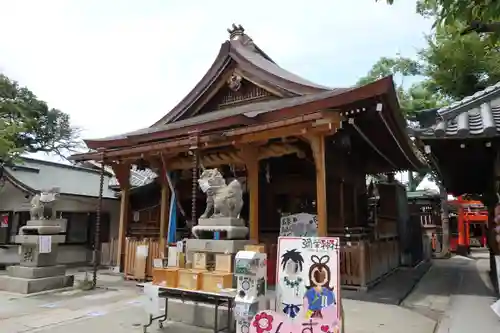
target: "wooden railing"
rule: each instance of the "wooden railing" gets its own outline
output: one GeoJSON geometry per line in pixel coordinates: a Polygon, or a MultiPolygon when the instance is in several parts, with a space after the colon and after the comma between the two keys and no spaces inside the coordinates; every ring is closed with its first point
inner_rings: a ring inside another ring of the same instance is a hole
{"type": "Polygon", "coordinates": [[[399,249],[397,240],[386,239],[372,242],[365,240],[354,242],[347,242],[341,245],[341,261],[340,265],[341,277],[341,285],[344,287],[352,287],[361,289],[368,288],[390,272],[399,266],[399,249]]]}
{"type": "MultiPolygon", "coordinates": [[[[352,241],[342,241],[340,258],[341,284],[343,287],[359,289],[366,289],[377,282],[383,277],[399,266],[399,248],[397,239],[385,239],[374,241],[360,239],[352,241]]],[[[131,279],[144,280],[152,277],[153,259],[160,257],[159,240],[155,238],[139,239],[130,237],[126,238],[124,271],[127,278],[131,279]],[[136,256],[137,246],[145,244],[148,248],[148,254],[146,258],[142,260],[136,256]]],[[[108,243],[102,243],[101,265],[116,266],[116,255],[117,241],[113,239],[108,243]]],[[[271,252],[276,250],[276,246],[268,243],[266,246],[270,265],[277,265],[276,254],[271,252]]],[[[270,282],[273,282],[275,273],[272,269],[269,273],[271,277],[270,282]]]]}

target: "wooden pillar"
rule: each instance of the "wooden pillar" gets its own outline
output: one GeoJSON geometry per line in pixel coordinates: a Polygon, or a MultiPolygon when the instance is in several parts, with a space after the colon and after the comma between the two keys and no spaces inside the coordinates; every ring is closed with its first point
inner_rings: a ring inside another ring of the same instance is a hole
{"type": "Polygon", "coordinates": [[[128,226],[129,218],[130,181],[130,165],[126,164],[113,164],[112,168],[118,181],[120,185],[121,190],[120,213],[118,236],[117,256],[116,261],[116,266],[123,270],[125,259],[125,240],[128,226]]]}
{"type": "Polygon", "coordinates": [[[340,191],[339,195],[340,201],[339,206],[340,204],[340,218],[342,226],[343,229],[345,226],[345,212],[344,193],[344,179],[342,178],[340,182],[340,186],[339,191],[340,191]]]}
{"type": "Polygon", "coordinates": [[[166,246],[165,242],[167,235],[166,234],[168,230],[169,216],[169,208],[170,204],[169,199],[170,190],[169,186],[167,182],[162,183],[161,191],[160,214],[160,238],[159,242],[160,246],[160,254],[163,258],[166,255],[165,250],[166,246]]]}
{"type": "Polygon", "coordinates": [[[120,212],[119,227],[118,235],[117,258],[117,267],[120,267],[120,271],[121,270],[125,261],[125,241],[128,224],[129,216],[129,206],[130,188],[124,188],[121,192],[120,212]]]}
{"type": "Polygon", "coordinates": [[[259,242],[259,162],[258,147],[249,145],[241,148],[241,155],[245,163],[247,171],[247,186],[249,190],[249,239],[257,243],[259,242]]]}
{"type": "Polygon", "coordinates": [[[458,225],[458,243],[456,252],[461,255],[466,255],[467,253],[466,236],[467,238],[466,232],[466,228],[468,224],[466,223],[464,214],[463,201],[462,196],[458,196],[458,215],[457,219],[458,225]]]}
{"type": "Polygon", "coordinates": [[[325,151],[325,139],[324,135],[318,134],[316,135],[308,135],[304,137],[309,141],[315,162],[316,176],[316,202],[318,221],[318,236],[323,237],[327,237],[327,212],[326,189],[326,174],[325,151]]]}
{"type": "Polygon", "coordinates": [[[357,188],[357,184],[355,183],[353,187],[353,205],[354,213],[353,211],[354,226],[358,226],[360,225],[358,219],[359,219],[358,210],[358,197],[357,188]]]}
{"type": "Polygon", "coordinates": [[[458,214],[457,218],[458,230],[458,245],[461,246],[465,246],[465,226],[464,211],[462,205],[462,199],[461,195],[458,199],[458,210],[457,208],[458,214]]]}

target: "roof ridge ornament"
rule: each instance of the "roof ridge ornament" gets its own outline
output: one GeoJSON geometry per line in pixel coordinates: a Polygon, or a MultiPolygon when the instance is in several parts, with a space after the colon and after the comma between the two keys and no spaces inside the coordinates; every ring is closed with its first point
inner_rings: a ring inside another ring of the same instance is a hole
{"type": "Polygon", "coordinates": [[[233,40],[238,39],[238,38],[243,36],[244,34],[245,29],[241,26],[243,25],[237,25],[233,23],[231,28],[228,28],[227,31],[229,32],[230,36],[230,40],[233,40]]]}

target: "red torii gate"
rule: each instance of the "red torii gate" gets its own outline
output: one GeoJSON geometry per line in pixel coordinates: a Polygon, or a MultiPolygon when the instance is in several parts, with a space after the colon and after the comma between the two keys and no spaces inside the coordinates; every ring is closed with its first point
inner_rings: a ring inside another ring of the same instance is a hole
{"type": "Polygon", "coordinates": [[[448,202],[457,206],[457,221],[458,237],[450,237],[450,250],[455,252],[466,253],[469,251],[471,243],[470,228],[470,223],[480,223],[482,227],[481,239],[479,241],[482,246],[486,246],[487,241],[486,238],[486,226],[488,222],[488,212],[486,207],[479,201],[465,200],[463,196],[459,196],[456,201],[455,199],[448,202]],[[474,206],[479,209],[472,210],[470,209],[474,206]]]}

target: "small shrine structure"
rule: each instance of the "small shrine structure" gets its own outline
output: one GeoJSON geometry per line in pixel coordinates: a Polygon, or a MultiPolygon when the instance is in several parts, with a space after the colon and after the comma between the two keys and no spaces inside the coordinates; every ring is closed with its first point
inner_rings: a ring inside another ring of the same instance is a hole
{"type": "Polygon", "coordinates": [[[244,205],[240,214],[248,229],[248,239],[255,243],[265,243],[269,254],[275,251],[282,213],[298,211],[317,215],[317,236],[338,236],[351,245],[343,247],[342,284],[364,287],[399,266],[399,202],[407,203],[407,199],[384,202],[382,212],[374,223],[368,224],[368,202],[366,175],[419,169],[426,164],[406,133],[406,123],[399,106],[392,78],[387,77],[364,86],[348,88],[331,88],[313,83],[283,69],[248,36],[242,26],[233,25],[229,32],[229,39],[223,43],[213,64],[189,94],[182,99],[173,109],[151,126],[130,133],[85,141],[91,152],[72,156],[75,161],[96,160],[112,167],[121,186],[121,213],[118,241],[117,262],[123,267],[125,259],[125,245],[132,218],[129,208],[131,167],[154,170],[159,184],[158,223],[148,229],[157,228],[160,253],[165,251],[171,195],[175,195],[177,202],[176,208],[184,208],[186,218],[178,222],[177,228],[190,231],[197,222],[205,206],[206,199],[198,187],[198,180],[204,168],[220,168],[225,178],[243,178],[244,205]]]}
{"type": "MultiPolygon", "coordinates": [[[[488,209],[489,216],[487,238],[488,247],[490,251],[491,270],[494,281],[497,285],[500,277],[500,259],[500,224],[495,223],[495,206],[499,204],[500,182],[500,82],[496,84],[444,107],[426,112],[426,118],[434,121],[430,124],[421,121],[422,126],[410,129],[411,134],[416,138],[416,142],[425,153],[435,171],[439,174],[448,193],[457,196],[468,194],[481,196],[481,200],[488,209]]],[[[458,238],[457,252],[467,254],[466,234],[465,223],[460,223],[461,232],[458,238]]]]}

